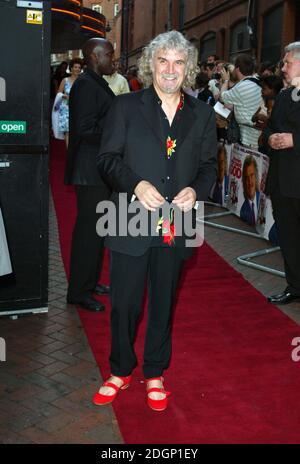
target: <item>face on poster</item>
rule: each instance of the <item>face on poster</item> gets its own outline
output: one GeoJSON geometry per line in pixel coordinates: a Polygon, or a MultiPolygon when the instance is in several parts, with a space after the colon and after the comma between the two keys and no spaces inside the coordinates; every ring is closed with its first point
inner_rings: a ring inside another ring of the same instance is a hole
{"type": "Polygon", "coordinates": [[[233,145],[230,166],[229,184],[228,207],[232,212],[240,217],[251,226],[255,226],[257,221],[259,208],[261,188],[261,181],[263,177],[263,168],[262,157],[260,153],[253,150],[247,149],[239,145],[233,145]]]}

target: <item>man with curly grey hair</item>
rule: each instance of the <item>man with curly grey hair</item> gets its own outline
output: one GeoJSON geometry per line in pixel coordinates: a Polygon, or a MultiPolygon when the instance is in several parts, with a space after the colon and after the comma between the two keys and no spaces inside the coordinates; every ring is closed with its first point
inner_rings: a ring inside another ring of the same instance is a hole
{"type": "Polygon", "coordinates": [[[300,42],[295,42],[287,46],[285,50],[284,65],[282,70],[289,87],[278,95],[267,127],[264,132],[264,142],[269,148],[270,164],[268,180],[268,187],[271,198],[280,246],[284,259],[286,278],[288,285],[284,291],[268,297],[269,301],[276,304],[287,304],[300,299],[300,165],[300,42]]]}
{"type": "MultiPolygon", "coordinates": [[[[216,177],[216,160],[217,146],[215,116],[211,107],[184,93],[182,87],[193,85],[197,72],[197,50],[178,31],[172,31],[158,36],[145,48],[139,63],[139,77],[146,88],[137,92],[117,97],[107,117],[99,156],[97,162],[100,173],[111,185],[114,191],[112,199],[115,203],[119,218],[121,207],[119,192],[126,193],[129,202],[136,198],[147,215],[159,214],[165,205],[181,210],[183,216],[194,208],[197,200],[206,200],[216,177]]],[[[144,352],[143,371],[146,383],[148,406],[156,411],[163,411],[167,406],[169,393],[164,390],[162,374],[169,364],[171,353],[171,330],[172,308],[183,262],[192,255],[192,248],[187,248],[185,238],[178,234],[171,217],[160,217],[157,230],[161,232],[157,235],[122,236],[121,232],[107,238],[106,244],[111,253],[111,294],[112,310],[111,321],[112,341],[110,358],[111,376],[94,396],[94,403],[100,405],[111,403],[120,390],[129,386],[133,370],[138,362],[133,347],[137,324],[141,310],[146,282],[148,282],[148,321],[144,352]]]]}

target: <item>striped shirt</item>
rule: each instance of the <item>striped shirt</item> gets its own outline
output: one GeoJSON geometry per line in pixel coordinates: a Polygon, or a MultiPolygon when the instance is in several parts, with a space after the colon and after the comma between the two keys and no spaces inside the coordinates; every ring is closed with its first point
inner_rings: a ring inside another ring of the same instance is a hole
{"type": "Polygon", "coordinates": [[[241,139],[241,144],[257,149],[258,147],[258,140],[262,132],[252,127],[255,125],[252,121],[253,116],[261,106],[262,102],[262,96],[261,87],[254,82],[246,79],[253,76],[247,76],[231,89],[227,91],[223,91],[221,96],[225,105],[233,105],[235,118],[240,127],[241,139]]]}

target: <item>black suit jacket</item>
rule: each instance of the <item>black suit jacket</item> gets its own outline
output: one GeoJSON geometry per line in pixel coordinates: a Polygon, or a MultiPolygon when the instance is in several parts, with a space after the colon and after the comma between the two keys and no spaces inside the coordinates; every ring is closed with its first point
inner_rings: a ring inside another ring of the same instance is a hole
{"type": "Polygon", "coordinates": [[[99,174],[96,164],[96,155],[98,154],[101,140],[105,117],[112,103],[114,96],[107,83],[104,79],[91,70],[88,70],[80,75],[74,83],[71,89],[69,103],[69,143],[68,154],[65,173],[65,183],[76,185],[101,185],[106,188],[99,174]]]}
{"type": "Polygon", "coordinates": [[[270,165],[267,183],[267,190],[269,194],[278,189],[283,196],[300,199],[300,98],[298,95],[298,100],[293,97],[295,88],[284,90],[277,96],[270,120],[263,134],[264,141],[264,145],[268,146],[268,140],[271,135],[275,133],[293,133],[294,147],[290,149],[280,150],[272,150],[269,146],[268,154],[270,157],[270,165]]]}
{"type": "MultiPolygon", "coordinates": [[[[118,192],[126,192],[130,201],[136,186],[142,180],[148,180],[164,197],[166,186],[166,157],[166,141],[161,124],[156,94],[152,86],[148,89],[119,96],[115,99],[107,117],[104,129],[100,152],[97,158],[97,164],[102,175],[112,187],[114,192],[112,198],[118,207],[118,192]]],[[[175,159],[174,176],[171,180],[173,197],[186,187],[191,186],[196,192],[198,200],[206,200],[216,177],[216,157],[217,147],[215,114],[211,107],[188,95],[185,95],[185,108],[179,128],[176,151],[174,155],[175,159]]],[[[110,249],[124,253],[138,256],[143,254],[151,244],[152,237],[114,237],[110,236],[105,243],[110,249]]],[[[183,257],[191,256],[192,248],[182,250],[183,257]]]]}

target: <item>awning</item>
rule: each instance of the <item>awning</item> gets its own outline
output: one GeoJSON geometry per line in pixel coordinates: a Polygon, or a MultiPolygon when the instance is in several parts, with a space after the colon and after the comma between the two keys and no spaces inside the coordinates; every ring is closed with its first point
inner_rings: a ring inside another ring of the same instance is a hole
{"type": "Polygon", "coordinates": [[[87,40],[93,37],[105,37],[106,20],[105,16],[97,12],[82,6],[82,0],[58,0],[52,2],[52,30],[51,53],[63,53],[69,50],[79,50],[87,40]]]}

